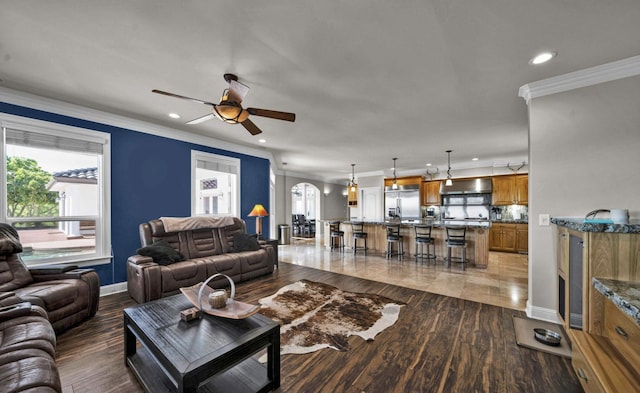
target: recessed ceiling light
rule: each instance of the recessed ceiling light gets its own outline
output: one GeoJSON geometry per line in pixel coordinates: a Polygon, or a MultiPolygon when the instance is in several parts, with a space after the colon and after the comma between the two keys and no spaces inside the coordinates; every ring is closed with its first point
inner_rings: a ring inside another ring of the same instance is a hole
{"type": "Polygon", "coordinates": [[[258,142],[261,143],[266,143],[266,139],[259,139],[258,142]]]}
{"type": "Polygon", "coordinates": [[[555,52],[544,52],[539,54],[532,58],[529,62],[529,64],[536,65],[538,65],[547,62],[556,56],[558,54],[555,52]]]}
{"type": "Polygon", "coordinates": [[[476,157],[475,157],[471,159],[473,160],[471,161],[477,161],[480,159],[476,157]]]}
{"type": "Polygon", "coordinates": [[[432,164],[431,163],[427,163],[426,166],[431,166],[432,164]]]}
{"type": "Polygon", "coordinates": [[[179,119],[180,117],[181,116],[175,113],[169,113],[169,115],[168,116],[174,119],[179,119]]]}

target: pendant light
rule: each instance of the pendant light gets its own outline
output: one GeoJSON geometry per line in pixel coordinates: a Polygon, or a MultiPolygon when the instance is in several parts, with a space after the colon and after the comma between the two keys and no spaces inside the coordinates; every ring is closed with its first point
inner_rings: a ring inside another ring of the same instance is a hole
{"type": "Polygon", "coordinates": [[[394,190],[398,189],[396,174],[396,162],[397,158],[393,158],[393,180],[392,189],[394,190]]]}
{"type": "Polygon", "coordinates": [[[445,183],[445,186],[452,186],[451,170],[450,157],[450,152],[451,154],[452,150],[447,150],[448,158],[448,162],[447,179],[445,183]]]}
{"type": "Polygon", "coordinates": [[[349,184],[350,188],[351,193],[352,192],[356,191],[357,185],[355,181],[354,169],[355,165],[355,164],[351,164],[352,168],[352,176],[349,184]]]}
{"type": "Polygon", "coordinates": [[[352,168],[352,175],[351,179],[348,184],[347,194],[348,196],[348,206],[351,207],[357,207],[358,193],[358,187],[355,181],[355,171],[354,173],[355,164],[351,164],[352,168]]]}

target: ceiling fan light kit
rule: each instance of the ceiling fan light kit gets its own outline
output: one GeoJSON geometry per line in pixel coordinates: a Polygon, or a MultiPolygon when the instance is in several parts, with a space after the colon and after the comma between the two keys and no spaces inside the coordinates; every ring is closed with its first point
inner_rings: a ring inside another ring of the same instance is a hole
{"type": "Polygon", "coordinates": [[[213,110],[217,116],[219,118],[223,121],[230,124],[235,124],[244,122],[249,117],[249,113],[240,106],[228,101],[222,101],[221,104],[214,106],[213,110]]]}
{"type": "Polygon", "coordinates": [[[264,117],[293,122],[295,121],[295,114],[293,113],[254,108],[242,108],[241,103],[249,90],[249,87],[239,82],[237,76],[233,74],[224,74],[224,79],[229,83],[229,87],[223,91],[222,97],[220,103],[218,104],[154,89],[152,92],[177,98],[189,100],[198,103],[211,106],[211,113],[192,120],[186,123],[191,125],[201,123],[210,119],[216,117],[228,124],[242,124],[252,135],[256,135],[262,132],[249,118],[250,115],[264,117]]]}

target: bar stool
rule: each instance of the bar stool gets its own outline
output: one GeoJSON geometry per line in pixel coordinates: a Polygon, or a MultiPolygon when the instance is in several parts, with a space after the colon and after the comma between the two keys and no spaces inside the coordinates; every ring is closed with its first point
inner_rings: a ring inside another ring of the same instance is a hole
{"type": "Polygon", "coordinates": [[[435,249],[435,239],[431,236],[432,230],[432,225],[414,225],[415,237],[415,252],[416,262],[420,259],[431,259],[436,260],[435,249]],[[424,247],[426,244],[426,254],[424,251],[424,247]]]}
{"type": "Polygon", "coordinates": [[[364,222],[351,222],[353,239],[353,246],[354,254],[356,254],[357,250],[363,250],[366,257],[367,243],[367,238],[368,234],[364,230],[364,222]],[[364,239],[364,247],[358,247],[357,243],[358,239],[364,239]]]}
{"type": "Polygon", "coordinates": [[[403,237],[400,233],[400,224],[386,224],[386,231],[387,247],[386,256],[388,260],[393,256],[397,255],[399,260],[403,258],[404,253],[403,246],[403,237]],[[393,251],[393,243],[397,244],[397,251],[395,254],[393,251]]]}
{"type": "Polygon", "coordinates": [[[465,266],[468,261],[466,258],[466,248],[467,244],[466,239],[466,226],[451,227],[447,226],[446,229],[446,234],[447,256],[445,259],[447,268],[452,262],[461,263],[463,272],[465,270],[465,266]],[[452,250],[453,248],[461,249],[461,257],[452,257],[452,250]]]}
{"type": "Polygon", "coordinates": [[[329,222],[330,240],[330,250],[339,249],[340,251],[344,251],[344,231],[340,231],[339,227],[340,223],[339,221],[329,222]]]}

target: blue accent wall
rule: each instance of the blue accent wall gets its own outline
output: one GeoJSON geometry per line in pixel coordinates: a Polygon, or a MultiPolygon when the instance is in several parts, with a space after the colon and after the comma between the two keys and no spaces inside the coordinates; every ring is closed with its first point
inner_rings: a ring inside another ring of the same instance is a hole
{"type": "MultiPolygon", "coordinates": [[[[111,137],[111,234],[113,254],[113,263],[94,267],[100,276],[101,286],[126,281],[126,260],[140,247],[139,224],[163,216],[189,216],[191,212],[191,149],[241,159],[241,217],[246,221],[248,233],[255,232],[255,219],[247,216],[254,204],[259,203],[269,207],[269,160],[267,159],[153,135],[76,118],[0,102],[0,112],[35,119],[109,133],[111,137]]],[[[269,216],[263,219],[263,236],[269,237],[269,216]]]]}

